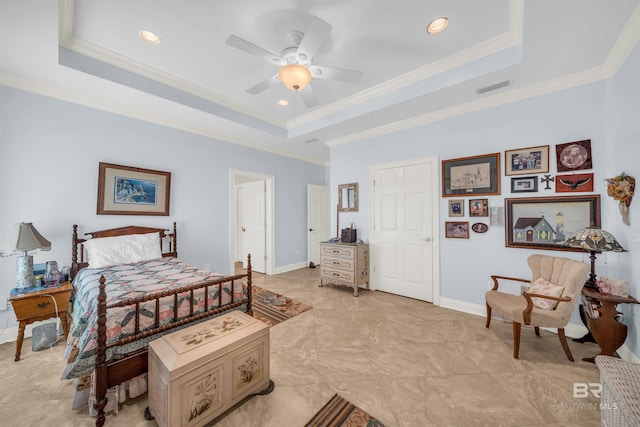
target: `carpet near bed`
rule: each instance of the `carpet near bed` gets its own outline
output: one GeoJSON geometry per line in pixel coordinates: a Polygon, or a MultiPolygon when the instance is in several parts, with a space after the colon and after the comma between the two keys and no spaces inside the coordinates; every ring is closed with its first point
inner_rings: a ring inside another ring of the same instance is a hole
{"type": "Polygon", "coordinates": [[[335,394],[311,419],[304,427],[385,427],[384,424],[357,406],[346,400],[337,394],[335,394]]]}
{"type": "Polygon", "coordinates": [[[254,285],[252,288],[252,299],[253,317],[258,319],[271,326],[275,325],[302,313],[312,308],[312,307],[282,295],[259,287],[254,285]]]}

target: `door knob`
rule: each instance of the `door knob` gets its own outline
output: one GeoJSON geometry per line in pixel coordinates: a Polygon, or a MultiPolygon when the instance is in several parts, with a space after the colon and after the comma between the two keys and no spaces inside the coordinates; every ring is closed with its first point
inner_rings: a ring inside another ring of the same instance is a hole
{"type": "Polygon", "coordinates": [[[244,227],[241,228],[242,232],[246,232],[246,228],[244,227]]]}
{"type": "Polygon", "coordinates": [[[311,227],[309,230],[310,232],[314,231],[311,227]]]}

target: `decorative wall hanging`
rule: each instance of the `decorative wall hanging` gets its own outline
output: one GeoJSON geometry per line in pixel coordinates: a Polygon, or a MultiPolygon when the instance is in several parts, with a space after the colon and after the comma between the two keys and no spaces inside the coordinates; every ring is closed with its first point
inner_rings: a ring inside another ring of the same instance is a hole
{"type": "Polygon", "coordinates": [[[514,150],[509,150],[505,151],[505,175],[539,174],[549,172],[549,145],[544,146],[531,147],[514,150]]]}
{"type": "Polygon", "coordinates": [[[592,169],[591,140],[583,140],[562,144],[556,145],[557,172],[562,172],[587,169],[592,169]]]}
{"type": "Polygon", "coordinates": [[[519,177],[511,178],[511,193],[538,192],[538,176],[531,176],[529,177],[519,177]]]}
{"type": "Polygon", "coordinates": [[[477,233],[484,233],[488,231],[488,227],[486,224],[482,223],[474,223],[471,228],[472,228],[473,231],[477,233]]]}
{"type": "Polygon", "coordinates": [[[469,199],[469,215],[472,217],[488,217],[488,199],[469,199]]]}
{"type": "Polygon", "coordinates": [[[338,208],[340,212],[349,212],[358,211],[358,183],[352,183],[348,184],[343,184],[338,186],[339,196],[339,203],[338,208]]]}
{"type": "Polygon", "coordinates": [[[550,183],[555,181],[555,177],[553,177],[550,175],[544,175],[544,178],[541,178],[540,181],[546,185],[544,189],[547,190],[551,190],[550,183]]]}
{"type": "Polygon", "coordinates": [[[469,239],[469,222],[445,222],[445,237],[450,238],[462,238],[469,239]]]}
{"type": "Polygon", "coordinates": [[[585,195],[580,196],[543,197],[533,198],[513,198],[505,200],[506,210],[506,247],[576,251],[580,251],[580,249],[566,247],[564,243],[566,239],[580,229],[591,226],[600,227],[600,195],[585,195]]]}
{"type": "Polygon", "coordinates": [[[112,164],[100,162],[99,167],[98,197],[97,204],[97,214],[120,215],[147,215],[168,216],[170,204],[170,189],[171,173],[154,170],[112,164]]]}
{"type": "Polygon", "coordinates": [[[503,207],[490,207],[489,210],[489,222],[491,226],[502,226],[503,224],[503,207]]]}
{"type": "Polygon", "coordinates": [[[623,172],[621,174],[613,178],[606,179],[608,184],[607,189],[607,194],[615,200],[619,202],[619,208],[623,219],[623,223],[630,226],[629,215],[629,208],[634,194],[635,186],[635,178],[631,177],[623,172]]]}
{"type": "Polygon", "coordinates": [[[492,154],[446,160],[442,160],[442,197],[452,197],[462,195],[495,195],[500,194],[500,153],[494,153],[492,154]]]}
{"type": "Polygon", "coordinates": [[[587,174],[557,175],[555,181],[556,187],[555,191],[558,193],[569,192],[593,192],[594,187],[593,183],[594,173],[589,173],[587,174]]]}
{"type": "Polygon", "coordinates": [[[460,217],[464,216],[464,200],[460,199],[451,199],[453,200],[449,200],[448,207],[449,217],[460,217]]]}

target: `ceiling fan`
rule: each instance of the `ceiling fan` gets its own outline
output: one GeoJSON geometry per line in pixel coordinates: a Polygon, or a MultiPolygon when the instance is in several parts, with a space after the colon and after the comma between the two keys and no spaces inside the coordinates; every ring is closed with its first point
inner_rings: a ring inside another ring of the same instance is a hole
{"type": "Polygon", "coordinates": [[[313,64],[313,57],[324,42],[332,27],[331,25],[319,18],[314,16],[305,33],[293,29],[288,35],[289,46],[282,50],[279,55],[269,51],[233,34],[227,39],[226,44],[261,58],[273,64],[280,66],[279,72],[266,80],[248,89],[247,92],[255,95],[281,82],[289,89],[300,93],[306,106],[313,107],[318,105],[318,100],[310,84],[312,78],[330,79],[357,84],[362,80],[362,72],[313,64]]]}

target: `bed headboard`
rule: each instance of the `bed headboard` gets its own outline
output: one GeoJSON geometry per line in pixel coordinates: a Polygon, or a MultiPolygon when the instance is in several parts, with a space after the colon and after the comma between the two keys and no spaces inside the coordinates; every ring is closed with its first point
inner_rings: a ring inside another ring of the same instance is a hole
{"type": "MultiPolygon", "coordinates": [[[[135,234],[145,234],[158,232],[159,236],[159,241],[161,252],[163,257],[177,257],[177,235],[176,222],[174,222],[172,232],[168,229],[139,226],[128,226],[85,233],[83,234],[92,238],[97,238],[119,236],[135,234]],[[168,238],[168,250],[165,251],[164,243],[168,238]]],[[[89,239],[78,237],[77,225],[73,224],[72,249],[72,255],[71,278],[75,276],[80,269],[88,266],[88,262],[84,262],[85,254],[83,243],[89,239]]]]}

